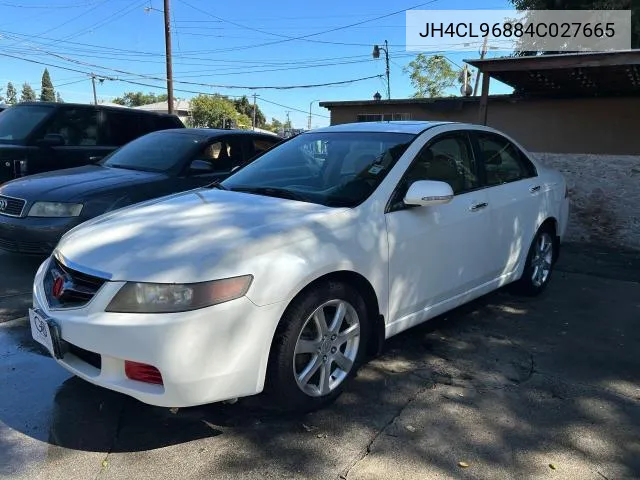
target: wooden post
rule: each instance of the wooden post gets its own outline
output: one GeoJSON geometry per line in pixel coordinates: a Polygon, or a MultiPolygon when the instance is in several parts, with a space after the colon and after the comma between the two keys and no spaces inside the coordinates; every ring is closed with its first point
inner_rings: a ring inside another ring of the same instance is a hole
{"type": "Polygon", "coordinates": [[[487,125],[487,109],[490,79],[488,72],[483,72],[482,86],[481,93],[479,108],[479,123],[483,125],[487,125]]]}

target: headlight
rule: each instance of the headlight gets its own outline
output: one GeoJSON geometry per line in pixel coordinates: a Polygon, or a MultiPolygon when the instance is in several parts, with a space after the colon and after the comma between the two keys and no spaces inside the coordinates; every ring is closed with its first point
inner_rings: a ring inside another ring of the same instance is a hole
{"type": "Polygon", "coordinates": [[[29,210],[28,216],[33,217],[75,217],[79,216],[84,204],[52,202],[36,202],[29,210]]]}
{"type": "Polygon", "coordinates": [[[128,282],[118,292],[106,308],[107,312],[134,313],[164,313],[188,311],[202,308],[222,303],[239,298],[245,295],[253,279],[252,274],[207,282],[188,284],[159,284],[128,282]]]}

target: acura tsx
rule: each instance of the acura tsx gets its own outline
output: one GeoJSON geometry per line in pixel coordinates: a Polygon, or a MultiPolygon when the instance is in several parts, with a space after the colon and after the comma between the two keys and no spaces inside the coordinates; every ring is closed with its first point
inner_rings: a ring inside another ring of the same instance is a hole
{"type": "Polygon", "coordinates": [[[379,350],[385,339],[509,283],[526,295],[537,295],[548,285],[567,224],[569,202],[564,177],[534,160],[519,143],[488,126],[437,122],[374,122],[333,126],[304,133],[280,144],[222,181],[203,188],[155,199],[92,219],[68,232],[37,272],[30,316],[33,337],[66,369],[85,380],[158,406],[183,407],[264,393],[285,409],[315,409],[335,399],[368,355],[379,350]]]}

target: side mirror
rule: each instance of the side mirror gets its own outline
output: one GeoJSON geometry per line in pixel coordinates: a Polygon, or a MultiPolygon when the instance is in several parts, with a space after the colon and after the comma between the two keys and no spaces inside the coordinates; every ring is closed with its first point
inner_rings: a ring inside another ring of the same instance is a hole
{"type": "Polygon", "coordinates": [[[406,205],[423,206],[434,206],[448,203],[453,199],[454,193],[450,185],[446,182],[426,180],[420,180],[411,184],[403,200],[406,205]]]}
{"type": "Polygon", "coordinates": [[[196,159],[190,165],[188,171],[189,175],[195,175],[213,172],[214,168],[210,162],[204,160],[200,160],[196,159]]]}
{"type": "Polygon", "coordinates": [[[49,146],[47,147],[64,146],[66,143],[65,138],[59,134],[46,134],[44,138],[37,140],[37,144],[40,146],[49,146]]]}

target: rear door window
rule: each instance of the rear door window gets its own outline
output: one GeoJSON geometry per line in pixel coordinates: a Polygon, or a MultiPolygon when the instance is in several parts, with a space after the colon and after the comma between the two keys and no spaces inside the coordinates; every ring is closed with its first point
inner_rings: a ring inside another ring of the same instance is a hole
{"type": "Polygon", "coordinates": [[[258,155],[269,149],[278,143],[280,143],[281,139],[277,137],[272,138],[268,137],[257,137],[253,136],[249,138],[249,142],[250,148],[248,152],[249,156],[253,156],[258,155]]]}
{"type": "Polygon", "coordinates": [[[124,111],[122,112],[109,110],[105,112],[107,120],[105,125],[107,145],[114,146],[122,146],[143,135],[143,130],[140,124],[140,119],[138,115],[124,111]]]}
{"type": "Polygon", "coordinates": [[[64,138],[66,146],[94,146],[101,145],[103,133],[100,128],[101,120],[101,112],[94,108],[61,108],[46,125],[42,133],[42,137],[51,134],[55,134],[60,135],[64,138]]]}
{"type": "Polygon", "coordinates": [[[488,186],[494,186],[512,182],[531,177],[536,175],[535,167],[515,145],[502,136],[488,132],[474,132],[483,160],[486,182],[488,186]]]}

